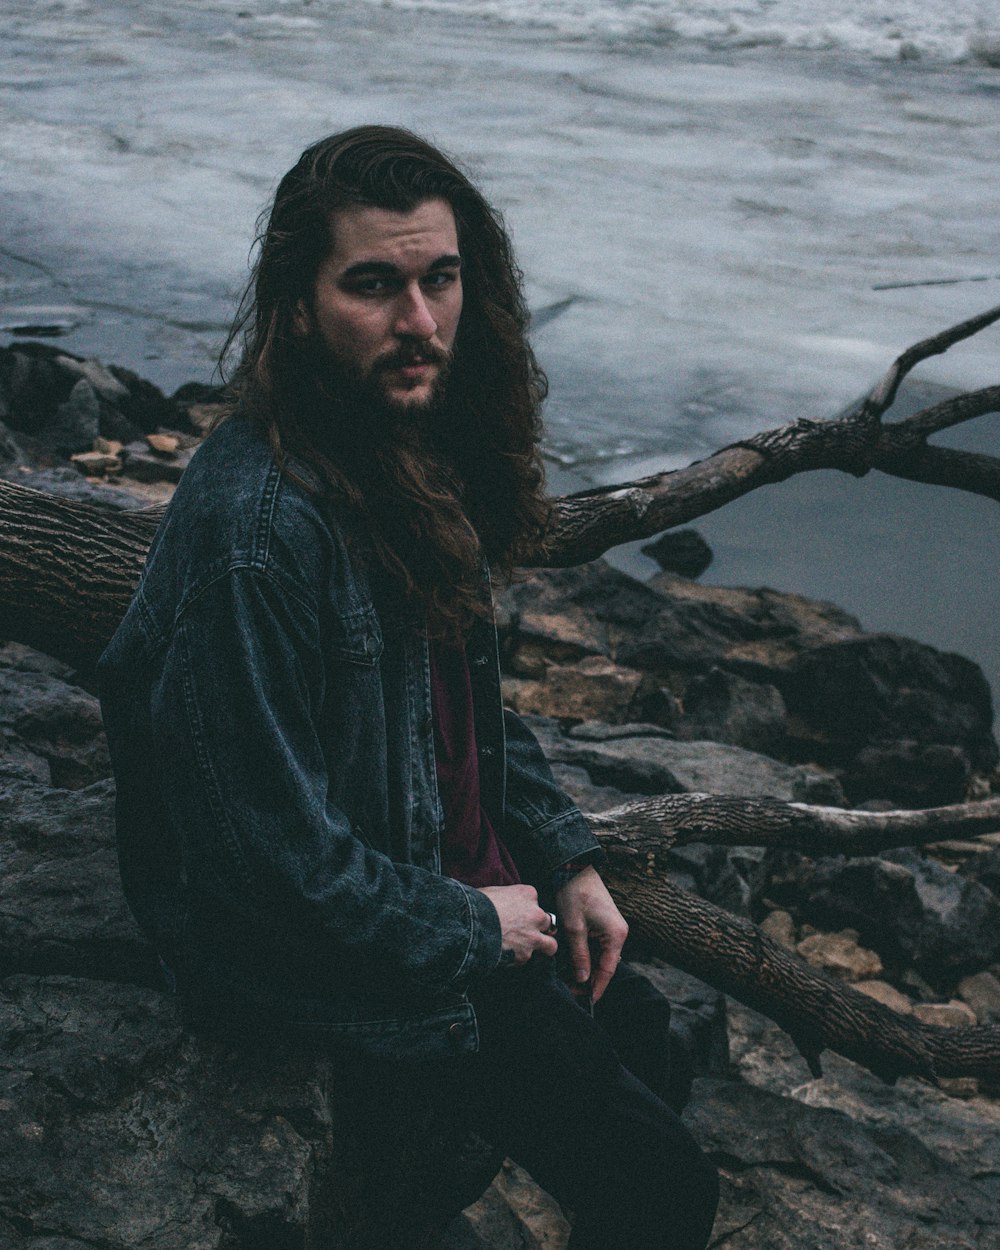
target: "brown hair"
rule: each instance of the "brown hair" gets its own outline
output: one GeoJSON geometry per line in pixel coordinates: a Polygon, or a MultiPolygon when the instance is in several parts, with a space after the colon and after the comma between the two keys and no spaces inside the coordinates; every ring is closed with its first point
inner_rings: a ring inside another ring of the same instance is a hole
{"type": "Polygon", "coordinates": [[[281,465],[295,477],[289,456],[305,462],[324,484],[364,516],[378,560],[427,614],[430,630],[438,636],[459,637],[480,609],[479,565],[481,554],[508,577],[519,554],[542,538],[548,519],[540,454],[540,406],[548,385],[526,339],[528,317],[518,268],[501,217],[452,161],[419,137],[398,127],[364,126],[331,136],[309,147],[280,182],[265,225],[258,229],[256,261],[222,357],[239,341],[243,352],[231,379],[241,411],[265,431],[281,465]],[[443,198],[454,212],[462,260],[464,302],[447,381],[447,400],[435,424],[433,444],[441,453],[403,443],[381,448],[355,423],[339,419],[322,387],[309,344],[293,331],[293,315],[300,300],[311,306],[318,267],[331,248],[336,210],[356,204],[407,213],[430,198],[443,198]]]}

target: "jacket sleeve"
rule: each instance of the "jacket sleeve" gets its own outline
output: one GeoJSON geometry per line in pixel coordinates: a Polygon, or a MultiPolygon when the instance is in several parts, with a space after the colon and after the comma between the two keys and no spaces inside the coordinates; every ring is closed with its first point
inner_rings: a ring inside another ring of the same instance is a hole
{"type": "Polygon", "coordinates": [[[504,718],[506,746],[506,786],[504,820],[504,838],[523,878],[546,890],[550,886],[553,871],[568,861],[582,859],[598,864],[603,857],[598,842],[578,809],[556,782],[540,745],[534,735],[515,713],[505,707],[504,718]]]}
{"type": "Polygon", "coordinates": [[[313,607],[265,572],[240,566],[225,573],[202,589],[184,608],[175,625],[151,699],[152,728],[159,741],[162,792],[174,827],[183,831],[188,883],[200,906],[226,918],[233,941],[259,945],[308,969],[316,990],[358,984],[422,993],[463,989],[468,979],[492,972],[501,958],[500,924],[495,910],[484,894],[416,866],[399,865],[364,844],[343,812],[329,801],[324,755],[316,725],[324,671],[319,622],[313,607]]]}

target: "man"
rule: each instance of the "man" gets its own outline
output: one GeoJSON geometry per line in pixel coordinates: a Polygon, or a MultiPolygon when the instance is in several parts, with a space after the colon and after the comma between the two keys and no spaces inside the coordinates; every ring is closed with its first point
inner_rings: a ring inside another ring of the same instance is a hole
{"type": "Polygon", "coordinates": [[[715,1175],[676,1116],[624,1068],[590,1011],[613,980],[627,928],[595,868],[601,852],[578,811],[556,785],[535,739],[502,705],[486,563],[504,576],[547,524],[539,454],[539,407],[546,385],[525,338],[527,316],[508,239],[497,215],[449,159],[405,130],[362,126],[310,147],[279,185],[235,334],[243,333],[237,412],[214,431],[191,462],[153,543],[135,599],[101,662],[102,698],[117,778],[120,858],[125,892],[193,1020],[268,1021],[321,1033],[348,1064],[353,1050],[410,1086],[426,1082],[576,1212],[573,1250],[702,1249],[717,1202],[715,1175]],[[573,993],[554,973],[558,952],[573,993]]]}

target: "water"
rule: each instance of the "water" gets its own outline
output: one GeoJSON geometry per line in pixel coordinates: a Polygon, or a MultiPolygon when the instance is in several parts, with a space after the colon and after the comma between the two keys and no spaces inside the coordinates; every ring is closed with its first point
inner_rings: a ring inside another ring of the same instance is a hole
{"type": "MultiPolygon", "coordinates": [[[[0,327],[51,321],[68,349],[125,363],[167,388],[208,376],[244,273],[254,220],[281,174],[312,138],[361,121],[401,122],[427,135],[462,160],[506,213],[540,318],[534,344],[551,377],[547,455],[576,482],[605,481],[688,462],[727,442],[799,416],[832,416],[868,387],[905,346],[1000,300],[1000,220],[998,194],[1000,20],[985,3],[873,5],[857,0],[714,4],[701,0],[379,0],[14,2],[0,10],[0,247],[0,327]]],[[[893,628],[974,654],[1000,679],[996,630],[996,528],[976,501],[952,492],[927,492],[859,551],[860,496],[815,499],[807,477],[795,508],[771,494],[779,529],[758,544],[719,538],[718,574],[802,589],[803,568],[849,590],[839,598],[871,627],[893,628]],[[947,602],[964,623],[960,632],[888,590],[877,566],[910,568],[922,603],[947,602]],[[774,560],[793,535],[811,530],[844,537],[785,568],[774,560]],[[912,508],[932,517],[936,535],[955,534],[955,557],[913,534],[912,508]],[[962,569],[962,590],[938,580],[940,562],[962,569]]],[[[971,388],[998,382],[996,328],[920,368],[927,384],[971,388]]],[[[967,437],[1000,451],[993,418],[983,418],[967,437]]]]}

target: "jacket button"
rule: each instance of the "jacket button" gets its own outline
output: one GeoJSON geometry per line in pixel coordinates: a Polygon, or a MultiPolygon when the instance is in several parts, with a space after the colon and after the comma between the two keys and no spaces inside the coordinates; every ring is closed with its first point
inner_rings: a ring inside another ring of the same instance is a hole
{"type": "Polygon", "coordinates": [[[373,634],[366,637],[365,646],[365,650],[370,655],[374,655],[378,648],[378,640],[373,634]]]}
{"type": "Polygon", "coordinates": [[[450,1040],[457,1045],[462,1043],[466,1033],[466,1027],[463,1023],[455,1022],[449,1026],[448,1032],[450,1040]]]}

